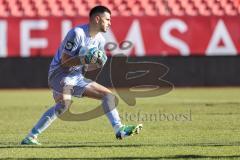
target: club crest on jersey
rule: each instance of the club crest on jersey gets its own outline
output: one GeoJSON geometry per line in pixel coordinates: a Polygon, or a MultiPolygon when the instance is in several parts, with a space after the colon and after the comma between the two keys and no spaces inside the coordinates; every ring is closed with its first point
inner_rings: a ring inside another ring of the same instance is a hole
{"type": "Polygon", "coordinates": [[[71,51],[73,49],[74,43],[70,41],[67,41],[65,45],[65,49],[69,51],[71,51]]]}

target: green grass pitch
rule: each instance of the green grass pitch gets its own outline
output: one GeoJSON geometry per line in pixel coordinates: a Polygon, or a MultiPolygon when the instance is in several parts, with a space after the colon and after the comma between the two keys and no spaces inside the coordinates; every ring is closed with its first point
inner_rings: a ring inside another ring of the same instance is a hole
{"type": "MultiPolygon", "coordinates": [[[[19,145],[20,142],[46,109],[50,106],[54,104],[50,90],[0,90],[0,159],[31,159],[31,158],[44,159],[147,159],[240,159],[240,88],[177,88],[165,95],[149,98],[142,98],[137,99],[137,104],[133,107],[129,107],[121,100],[118,108],[124,124],[130,124],[143,123],[144,127],[140,134],[123,140],[116,140],[111,127],[105,116],[100,117],[89,121],[73,122],[68,122],[60,120],[55,121],[52,126],[39,137],[42,146],[23,146],[19,145]]],[[[75,99],[71,109],[75,113],[88,111],[95,107],[99,102],[95,100],[85,98],[81,99],[75,99]]]]}

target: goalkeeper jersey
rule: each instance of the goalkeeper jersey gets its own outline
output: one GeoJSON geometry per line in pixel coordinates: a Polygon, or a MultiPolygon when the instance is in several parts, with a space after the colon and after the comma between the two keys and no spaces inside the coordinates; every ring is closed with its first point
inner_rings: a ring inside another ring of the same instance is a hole
{"type": "Polygon", "coordinates": [[[80,74],[82,73],[82,66],[81,65],[68,68],[64,67],[61,66],[61,57],[63,53],[65,53],[71,56],[75,56],[82,55],[86,54],[86,50],[95,47],[99,49],[104,51],[105,40],[101,33],[99,33],[94,37],[90,37],[89,30],[89,26],[88,24],[84,24],[71,29],[67,34],[64,39],[61,43],[60,47],[58,48],[54,57],[50,65],[49,74],[49,79],[53,74],[65,72],[80,74]]]}

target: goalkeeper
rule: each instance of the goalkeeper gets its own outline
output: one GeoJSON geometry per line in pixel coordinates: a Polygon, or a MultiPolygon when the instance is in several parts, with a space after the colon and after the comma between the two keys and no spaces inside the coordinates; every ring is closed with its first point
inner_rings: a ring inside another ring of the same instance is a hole
{"type": "Polygon", "coordinates": [[[102,107],[115,132],[116,138],[121,139],[123,138],[139,132],[142,127],[141,125],[124,125],[122,124],[117,110],[115,106],[115,97],[110,90],[95,82],[85,79],[82,74],[82,70],[89,71],[103,67],[107,60],[107,56],[104,52],[104,45],[105,41],[100,32],[106,32],[111,24],[111,13],[109,9],[103,6],[97,6],[92,8],[89,14],[89,24],[80,25],[70,30],[58,49],[50,65],[48,80],[49,81],[49,85],[53,90],[53,97],[56,103],[56,104],[47,110],[25,138],[22,140],[21,144],[30,145],[39,145],[38,136],[51,125],[52,122],[57,119],[57,117],[62,115],[67,111],[71,104],[72,95],[79,98],[83,96],[96,99],[102,100],[102,107]]]}

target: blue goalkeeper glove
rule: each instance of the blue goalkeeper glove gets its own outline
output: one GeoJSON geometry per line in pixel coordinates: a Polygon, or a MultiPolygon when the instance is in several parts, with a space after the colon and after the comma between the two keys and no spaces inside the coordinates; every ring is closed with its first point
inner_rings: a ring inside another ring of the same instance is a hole
{"type": "Polygon", "coordinates": [[[107,61],[107,57],[105,53],[106,52],[101,51],[103,50],[97,50],[99,51],[95,51],[97,52],[97,57],[98,55],[97,59],[97,63],[96,63],[99,68],[103,67],[107,61]]]}
{"type": "Polygon", "coordinates": [[[107,57],[104,51],[100,50],[96,48],[90,48],[87,53],[84,57],[85,63],[88,64],[98,64],[96,65],[100,68],[104,66],[107,60],[107,57]]]}
{"type": "Polygon", "coordinates": [[[97,62],[98,55],[97,54],[97,50],[98,52],[97,48],[90,48],[84,58],[85,59],[85,63],[88,64],[96,64],[97,62]]]}

